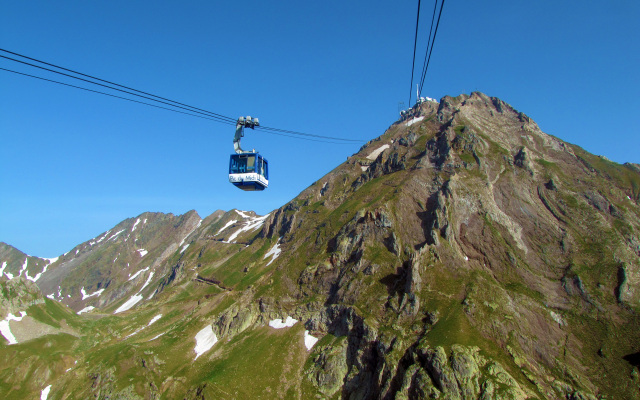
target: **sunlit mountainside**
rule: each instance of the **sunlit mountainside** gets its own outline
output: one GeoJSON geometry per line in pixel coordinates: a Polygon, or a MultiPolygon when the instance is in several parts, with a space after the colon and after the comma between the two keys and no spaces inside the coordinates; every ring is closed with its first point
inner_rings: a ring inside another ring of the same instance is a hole
{"type": "Polygon", "coordinates": [[[310,399],[640,399],[640,165],[614,163],[541,131],[533,120],[499,99],[476,93],[417,104],[407,115],[285,205],[265,216],[242,210],[218,211],[204,218],[193,211],[180,215],[147,212],[126,220],[53,260],[29,256],[6,244],[0,244],[0,331],[5,340],[0,339],[0,394],[3,398],[118,399],[310,399]]]}

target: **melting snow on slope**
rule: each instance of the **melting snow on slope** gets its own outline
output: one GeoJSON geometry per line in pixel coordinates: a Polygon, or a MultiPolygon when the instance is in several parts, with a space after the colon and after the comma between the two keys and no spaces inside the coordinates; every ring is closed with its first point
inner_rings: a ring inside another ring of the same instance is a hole
{"type": "Polygon", "coordinates": [[[112,230],[110,230],[106,232],[101,238],[96,241],[96,243],[101,243],[111,231],[112,230]]]}
{"type": "Polygon", "coordinates": [[[140,222],[140,221],[139,217],[134,224],[132,228],[131,232],[135,231],[135,230],[137,226],[140,222]]]}
{"type": "Polygon", "coordinates": [[[41,393],[40,400],[47,400],[49,392],[50,392],[51,386],[52,385],[49,385],[43,389],[41,393]]]}
{"type": "Polygon", "coordinates": [[[0,332],[7,340],[9,345],[18,343],[16,339],[12,333],[10,329],[9,321],[13,320],[18,322],[22,320],[27,314],[23,311],[20,312],[21,316],[17,317],[10,313],[8,315],[4,320],[0,321],[0,332]]]}
{"type": "Polygon", "coordinates": [[[139,252],[141,257],[144,257],[147,253],[148,255],[148,251],[144,249],[139,249],[135,251],[139,252]]]}
{"type": "Polygon", "coordinates": [[[43,270],[34,277],[29,276],[28,271],[25,271],[25,277],[33,282],[35,282],[40,279],[41,276],[46,272],[49,265],[50,264],[48,264],[44,266],[43,270]]]}
{"type": "Polygon", "coordinates": [[[56,257],[54,258],[44,258],[44,259],[49,261],[49,264],[52,264],[56,262],[59,258],[60,257],[56,257]]]}
{"type": "Polygon", "coordinates": [[[168,332],[164,332],[160,334],[149,340],[147,341],[152,341],[162,336],[168,332]]]}
{"type": "Polygon", "coordinates": [[[279,246],[280,241],[282,238],[281,236],[276,243],[263,258],[264,259],[269,258],[267,257],[272,256],[272,259],[268,262],[267,266],[269,266],[274,260],[278,258],[281,253],[281,250],[279,246]]]}
{"type": "Polygon", "coordinates": [[[154,323],[163,316],[160,314],[155,316],[154,316],[148,324],[147,326],[143,326],[127,336],[126,337],[125,339],[130,337],[138,333],[154,323]]]}
{"type": "Polygon", "coordinates": [[[149,270],[150,267],[147,267],[138,271],[132,276],[127,280],[130,281],[134,279],[140,274],[148,270],[149,270]]]}
{"type": "Polygon", "coordinates": [[[117,236],[123,232],[125,231],[123,230],[121,230],[117,232],[108,239],[106,240],[109,241],[113,239],[117,236]]]}
{"type": "Polygon", "coordinates": [[[424,118],[424,116],[419,117],[415,118],[407,122],[407,126],[410,126],[414,124],[423,120],[424,118]]]}
{"type": "Polygon", "coordinates": [[[235,223],[239,221],[236,220],[231,220],[233,221],[230,221],[217,232],[215,236],[216,236],[222,232],[224,230],[235,223]]]}
{"type": "Polygon", "coordinates": [[[89,307],[86,307],[76,313],[79,315],[83,313],[88,312],[96,308],[92,306],[87,306],[89,307]]]}
{"type": "Polygon", "coordinates": [[[196,356],[194,360],[207,351],[212,348],[214,344],[218,341],[217,337],[213,331],[211,325],[207,325],[207,326],[197,333],[195,337],[196,343],[194,350],[196,352],[196,356]]]}
{"type": "MultiPolygon", "coordinates": [[[[197,229],[201,226],[203,220],[201,218],[200,220],[196,227],[187,234],[178,245],[178,247],[182,246],[188,237],[197,229]]],[[[186,246],[181,252],[181,253],[185,251],[183,250],[186,250],[186,246]]]]}
{"type": "Polygon", "coordinates": [[[250,219],[244,223],[246,224],[231,235],[226,243],[231,243],[240,233],[252,230],[255,230],[259,228],[263,225],[265,220],[270,214],[260,217],[254,217],[246,216],[246,214],[242,214],[241,212],[236,210],[241,216],[245,216],[250,219]]]}
{"type": "Polygon", "coordinates": [[[276,329],[280,329],[284,328],[291,327],[296,323],[299,321],[293,318],[289,316],[288,315],[286,319],[283,323],[282,319],[275,319],[269,322],[269,326],[270,326],[276,329]]]}
{"type": "Polygon", "coordinates": [[[96,292],[89,294],[86,293],[84,289],[84,287],[81,288],[82,300],[95,296],[100,296],[105,289],[101,289],[96,291],[96,292]]]}
{"type": "Polygon", "coordinates": [[[243,211],[235,210],[241,217],[246,219],[250,219],[252,217],[249,215],[244,213],[243,211]]]}
{"type": "Polygon", "coordinates": [[[0,278],[4,273],[4,269],[6,268],[7,264],[7,262],[3,262],[1,266],[0,267],[0,278]]]}
{"type": "Polygon", "coordinates": [[[28,262],[28,258],[25,258],[25,261],[20,272],[18,276],[21,276],[23,272],[27,269],[28,262]]]}
{"type": "Polygon", "coordinates": [[[310,335],[308,330],[305,330],[304,337],[304,342],[307,349],[307,350],[311,350],[311,349],[316,343],[319,339],[311,335],[310,335]]]}
{"type": "Polygon", "coordinates": [[[146,287],[150,282],[155,272],[151,272],[147,280],[141,289],[134,295],[117,309],[115,310],[114,314],[126,311],[130,309],[143,299],[143,296],[139,294],[146,288],[146,287]]]}
{"type": "Polygon", "coordinates": [[[188,248],[190,244],[189,243],[185,245],[184,245],[180,252],[180,253],[184,253],[184,251],[188,248]]]}
{"type": "Polygon", "coordinates": [[[390,147],[390,145],[388,144],[386,144],[382,146],[373,151],[370,155],[366,157],[367,159],[371,160],[375,160],[382,152],[390,147]]]}
{"type": "Polygon", "coordinates": [[[149,326],[158,321],[162,316],[162,314],[157,314],[159,315],[154,316],[148,324],[147,326],[149,326]]]}

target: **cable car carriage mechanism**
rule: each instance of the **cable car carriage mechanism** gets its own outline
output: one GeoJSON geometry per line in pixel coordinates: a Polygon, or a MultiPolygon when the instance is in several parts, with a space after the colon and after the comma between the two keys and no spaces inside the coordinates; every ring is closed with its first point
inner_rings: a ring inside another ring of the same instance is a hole
{"type": "Polygon", "coordinates": [[[244,134],[244,128],[247,127],[253,129],[260,124],[258,118],[254,118],[249,117],[241,117],[237,120],[235,135],[233,140],[235,153],[230,156],[229,175],[229,180],[232,184],[241,189],[247,191],[261,191],[268,187],[268,163],[266,159],[259,154],[255,150],[249,151],[242,150],[240,146],[240,141],[244,134]]]}

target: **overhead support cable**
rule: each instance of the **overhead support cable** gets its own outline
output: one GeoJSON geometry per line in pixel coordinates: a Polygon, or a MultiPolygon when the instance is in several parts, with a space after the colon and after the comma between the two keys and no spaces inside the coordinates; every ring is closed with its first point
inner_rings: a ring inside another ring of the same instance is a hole
{"type": "Polygon", "coordinates": [[[13,58],[0,55],[0,58],[6,59],[54,73],[103,87],[113,90],[125,93],[142,98],[188,111],[191,112],[208,116],[212,119],[228,122],[235,122],[235,119],[223,116],[219,117],[209,112],[202,112],[185,107],[173,104],[172,103],[156,99],[148,96],[137,94],[137,93],[111,86],[69,74],[33,64],[25,61],[18,60],[13,58]]]}
{"type": "MultiPolygon", "coordinates": [[[[1,52],[7,53],[78,75],[77,76],[6,56],[0,54],[0,58],[2,58],[81,81],[141,98],[166,105],[167,107],[112,94],[75,85],[4,68],[0,68],[0,70],[17,74],[90,92],[104,95],[129,101],[171,111],[182,114],[201,118],[229,125],[236,125],[237,119],[175,101],[92,76],[29,57],[0,48],[1,52]],[[94,80],[84,79],[80,76],[89,78],[94,80]],[[186,110],[181,111],[176,109],[186,110]]],[[[364,143],[364,140],[348,139],[319,135],[268,127],[258,127],[264,132],[276,135],[319,142],[339,144],[364,143]]]]}
{"type": "Polygon", "coordinates": [[[194,114],[165,107],[149,103],[144,102],[129,98],[107,93],[74,85],[58,81],[37,76],[16,71],[0,67],[0,71],[1,70],[25,76],[41,80],[66,86],[90,92],[121,99],[136,103],[141,104],[174,112],[214,121],[231,125],[235,125],[235,122],[230,122],[222,121],[202,115],[194,114]]]}
{"type": "Polygon", "coordinates": [[[410,86],[410,95],[408,104],[411,106],[411,99],[413,88],[413,82],[415,63],[415,59],[418,35],[419,21],[420,8],[421,0],[418,0],[418,5],[417,14],[414,44],[412,66],[412,68],[410,86]]]}
{"type": "Polygon", "coordinates": [[[434,32],[433,39],[431,42],[431,46],[429,50],[429,54],[425,70],[424,71],[424,75],[422,78],[421,85],[420,83],[419,93],[421,93],[423,88],[425,76],[429,66],[430,60],[438,29],[440,21],[445,0],[442,0],[436,25],[434,32]]]}
{"type": "MultiPolygon", "coordinates": [[[[30,57],[4,49],[0,48],[0,51],[24,58],[33,61],[75,74],[89,78],[112,85],[137,92],[163,100],[210,114],[230,121],[235,123],[235,119],[209,111],[192,106],[156,95],[119,84],[93,76],[86,74],[50,63],[30,57]]],[[[18,60],[13,60],[19,62],[18,60]]]]}
{"type": "Polygon", "coordinates": [[[434,8],[432,13],[432,17],[430,29],[427,44],[426,50],[421,73],[420,77],[419,92],[421,92],[420,88],[422,87],[426,74],[426,69],[429,52],[429,48],[432,40],[433,27],[435,19],[437,8],[438,0],[434,0],[434,8]]]}

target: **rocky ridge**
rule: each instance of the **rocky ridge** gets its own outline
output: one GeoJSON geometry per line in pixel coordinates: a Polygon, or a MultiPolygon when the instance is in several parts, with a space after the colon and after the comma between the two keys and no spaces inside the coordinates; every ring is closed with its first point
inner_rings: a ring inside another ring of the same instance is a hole
{"type": "MultiPolygon", "coordinates": [[[[552,399],[639,398],[638,348],[640,261],[640,174],[633,164],[618,165],[542,132],[530,118],[499,99],[476,93],[417,105],[408,119],[399,122],[281,208],[263,217],[244,211],[217,212],[203,220],[193,212],[178,216],[146,213],[63,255],[38,282],[46,294],[59,286],[74,295],[64,303],[77,310],[91,302],[96,309],[81,316],[65,314],[79,332],[78,338],[58,347],[59,354],[72,354],[82,347],[85,361],[65,375],[68,359],[45,364],[46,356],[33,357],[27,367],[59,377],[51,392],[78,397],[291,398],[396,399],[409,398],[488,399],[552,399]],[[193,360],[193,336],[209,325],[218,342],[203,356],[193,360]],[[300,323],[278,331],[267,326],[269,321],[289,316],[300,323]],[[145,298],[120,314],[104,316],[137,295],[145,298]],[[113,265],[117,252],[131,266],[120,273],[113,265]],[[309,350],[303,339],[309,335],[321,339],[309,350]],[[79,300],[89,294],[104,289],[99,296],[79,300]]],[[[0,370],[0,381],[18,388],[6,392],[15,395],[37,390],[0,370]]],[[[18,348],[24,352],[52,335],[0,349],[18,348]]]]}

